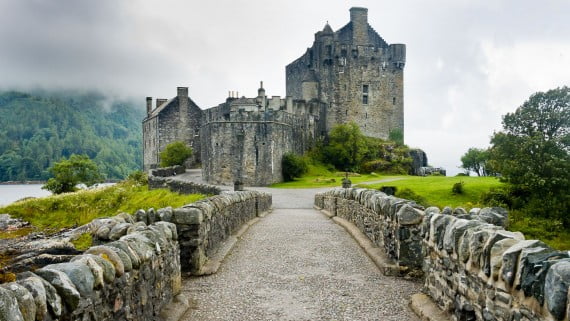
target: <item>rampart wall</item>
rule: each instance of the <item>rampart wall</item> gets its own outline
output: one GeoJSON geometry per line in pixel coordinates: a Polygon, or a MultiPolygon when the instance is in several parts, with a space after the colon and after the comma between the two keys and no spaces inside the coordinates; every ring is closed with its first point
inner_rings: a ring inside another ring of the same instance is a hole
{"type": "Polygon", "coordinates": [[[432,207],[425,210],[411,201],[397,198],[374,190],[349,188],[345,189],[335,189],[315,195],[315,206],[352,222],[405,271],[423,268],[425,290],[442,309],[450,313],[454,320],[522,320],[526,321],[547,320],[570,320],[570,264],[569,253],[554,250],[539,240],[525,240],[523,234],[510,232],[501,227],[506,217],[504,210],[497,208],[476,209],[469,213],[458,209],[451,215],[441,214],[438,208],[432,207]]]}

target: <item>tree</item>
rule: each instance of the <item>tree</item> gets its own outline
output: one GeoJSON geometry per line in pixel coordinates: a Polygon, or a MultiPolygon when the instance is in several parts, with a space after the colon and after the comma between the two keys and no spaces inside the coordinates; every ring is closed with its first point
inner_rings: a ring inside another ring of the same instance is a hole
{"type": "Polygon", "coordinates": [[[297,155],[293,153],[287,153],[283,155],[282,162],[282,171],[283,177],[285,181],[291,181],[295,178],[300,177],[308,171],[308,165],[306,160],[301,156],[297,155]]]}
{"type": "Polygon", "coordinates": [[[81,183],[89,187],[104,181],[96,164],[86,155],[80,155],[72,154],[69,159],[63,159],[53,165],[50,169],[50,171],[54,177],[50,178],[42,188],[50,191],[55,194],[59,194],[68,192],[72,192],[76,190],[76,185],[81,183]]]}
{"type": "Polygon", "coordinates": [[[367,151],[367,146],[365,137],[360,130],[359,126],[355,122],[337,125],[333,127],[329,135],[329,142],[324,151],[326,161],[333,164],[338,170],[354,170],[361,162],[367,151]]]}
{"type": "Polygon", "coordinates": [[[506,114],[503,118],[503,131],[494,134],[491,139],[490,160],[497,171],[502,174],[503,179],[518,189],[528,191],[529,201],[541,205],[534,209],[546,216],[550,216],[556,213],[562,213],[565,226],[570,226],[570,217],[566,214],[570,208],[570,130],[570,90],[567,86],[543,92],[535,93],[521,106],[513,113],[506,114]]]}
{"type": "Polygon", "coordinates": [[[469,171],[473,171],[479,176],[486,176],[490,174],[489,168],[487,163],[489,158],[489,154],[488,150],[476,148],[470,148],[461,158],[462,165],[461,167],[469,171]]]}
{"type": "Polygon", "coordinates": [[[165,167],[179,165],[183,165],[186,160],[192,155],[192,148],[186,146],[185,142],[179,141],[175,141],[175,142],[168,144],[164,150],[160,154],[161,164],[160,162],[161,167],[165,167]]]}

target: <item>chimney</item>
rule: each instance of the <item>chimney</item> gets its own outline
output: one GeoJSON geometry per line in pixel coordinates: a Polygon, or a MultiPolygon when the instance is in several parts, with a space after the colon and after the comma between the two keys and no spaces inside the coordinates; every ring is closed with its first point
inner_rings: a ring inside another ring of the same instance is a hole
{"type": "Polygon", "coordinates": [[[182,97],[188,97],[188,87],[177,87],[177,95],[179,98],[182,97]]]}
{"type": "Polygon", "coordinates": [[[152,111],[152,97],[146,97],[146,105],[147,115],[150,115],[152,111]]]}
{"type": "Polygon", "coordinates": [[[156,108],[157,108],[163,104],[167,101],[167,99],[157,98],[156,101],[156,108]]]}
{"type": "Polygon", "coordinates": [[[368,44],[368,22],[367,15],[368,9],[360,7],[352,7],[350,10],[350,20],[352,24],[353,34],[353,45],[364,45],[368,44]]]}

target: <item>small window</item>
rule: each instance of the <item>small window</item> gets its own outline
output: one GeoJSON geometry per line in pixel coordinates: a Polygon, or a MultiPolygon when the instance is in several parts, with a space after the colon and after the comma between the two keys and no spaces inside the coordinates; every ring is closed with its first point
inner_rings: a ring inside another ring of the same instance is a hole
{"type": "Polygon", "coordinates": [[[368,97],[367,95],[363,95],[362,99],[362,103],[366,105],[367,103],[368,105],[368,97]]]}
{"type": "Polygon", "coordinates": [[[396,103],[396,97],[393,97],[393,105],[397,104],[396,103]]]}
{"type": "Polygon", "coordinates": [[[367,94],[369,91],[369,85],[363,85],[362,89],[363,91],[363,93],[367,94]]]}

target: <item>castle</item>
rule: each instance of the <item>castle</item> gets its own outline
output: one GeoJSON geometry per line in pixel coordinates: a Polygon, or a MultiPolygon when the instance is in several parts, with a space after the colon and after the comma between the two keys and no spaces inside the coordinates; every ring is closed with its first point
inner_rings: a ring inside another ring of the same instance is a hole
{"type": "Polygon", "coordinates": [[[403,101],[403,70],[405,63],[405,44],[387,44],[377,32],[368,24],[367,8],[350,8],[350,22],[336,32],[327,23],[322,31],[317,32],[312,46],[300,57],[286,67],[286,97],[267,96],[262,82],[256,97],[246,98],[230,93],[226,101],[214,107],[202,110],[188,96],[188,87],[178,87],[177,96],[169,100],[157,99],[154,109],[152,98],[147,96],[147,116],[143,121],[143,163],[145,171],[160,164],[159,153],[172,141],[183,141],[195,151],[190,163],[201,163],[203,176],[207,182],[215,184],[229,184],[240,181],[246,185],[262,186],[282,181],[281,166],[282,155],[289,152],[301,154],[313,146],[317,140],[324,138],[334,125],[355,121],[366,136],[386,139],[392,131],[404,131],[403,101]]]}

